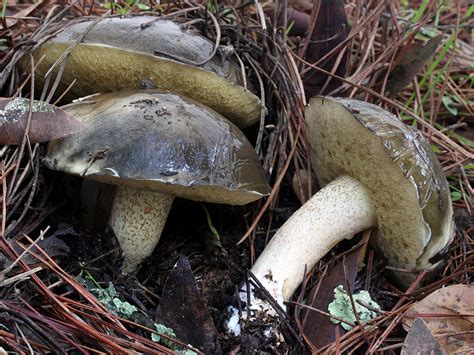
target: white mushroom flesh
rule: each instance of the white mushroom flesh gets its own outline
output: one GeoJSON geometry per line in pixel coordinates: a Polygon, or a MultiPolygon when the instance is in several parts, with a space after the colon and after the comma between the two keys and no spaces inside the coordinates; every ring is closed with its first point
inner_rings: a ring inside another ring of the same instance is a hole
{"type": "Polygon", "coordinates": [[[354,234],[376,225],[377,221],[375,207],[365,187],[356,180],[348,176],[341,176],[325,187],[316,194],[288,219],[273,237],[255,263],[251,269],[252,272],[280,305],[289,300],[305,276],[305,269],[308,273],[320,259],[342,240],[352,238],[354,234]]]}

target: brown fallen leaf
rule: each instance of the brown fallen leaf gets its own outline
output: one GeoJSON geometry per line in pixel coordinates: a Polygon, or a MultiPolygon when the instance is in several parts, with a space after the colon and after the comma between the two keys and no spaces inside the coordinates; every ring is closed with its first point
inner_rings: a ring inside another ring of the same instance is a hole
{"type": "Polygon", "coordinates": [[[453,285],[438,290],[427,296],[413,305],[407,312],[402,323],[407,332],[413,325],[415,318],[422,318],[426,322],[426,326],[436,339],[441,347],[444,353],[448,354],[461,353],[468,353],[474,350],[474,285],[453,285]]]}
{"type": "MultiPolygon", "coordinates": [[[[42,266],[39,259],[33,254],[40,255],[41,254],[36,246],[39,246],[49,257],[54,258],[61,256],[69,256],[70,250],[66,243],[57,237],[56,235],[62,235],[60,231],[58,232],[39,241],[24,254],[22,255],[21,259],[31,267],[38,266],[42,266]]],[[[12,266],[12,260],[3,253],[0,253],[0,280],[11,271],[4,271],[12,266]]],[[[22,254],[27,248],[27,246],[12,240],[7,241],[11,248],[15,250],[18,255],[22,254]]],[[[69,231],[66,231],[67,234],[78,234],[70,227],[69,231]]]]}
{"type": "MultiPolygon", "coordinates": [[[[309,22],[310,18],[310,15],[306,13],[293,9],[287,9],[287,23],[290,28],[289,35],[292,36],[304,36],[308,29],[309,22]]],[[[279,21],[279,25],[281,25],[283,21],[279,21]]]]}
{"type": "Polygon", "coordinates": [[[170,273],[167,281],[165,285],[161,301],[156,312],[156,321],[165,325],[173,329],[179,339],[188,343],[202,350],[207,354],[221,353],[216,341],[218,334],[211,316],[208,310],[207,305],[198,288],[188,260],[186,256],[181,256],[170,273]]]}
{"type": "Polygon", "coordinates": [[[425,321],[420,318],[416,318],[410,330],[407,335],[401,350],[401,355],[418,354],[422,354],[439,355],[443,354],[441,347],[436,339],[430,331],[426,325],[425,321]]]}
{"type": "MultiPolygon", "coordinates": [[[[308,46],[305,57],[308,62],[313,64],[317,62],[347,38],[349,31],[349,27],[345,11],[343,0],[321,0],[320,6],[313,31],[310,37],[311,44],[308,46]]],[[[332,79],[325,74],[313,69],[303,76],[304,87],[309,97],[327,94],[341,85],[340,81],[332,79]]],[[[345,77],[347,58],[348,52],[346,48],[338,64],[337,62],[339,54],[335,54],[329,59],[320,64],[320,67],[341,77],[345,77]],[[335,70],[332,69],[336,66],[335,70]]]]}
{"type": "MultiPolygon", "coordinates": [[[[12,16],[6,19],[6,23],[8,27],[11,27],[15,25],[21,18],[30,16],[32,12],[38,8],[39,6],[43,5],[43,1],[41,0],[33,4],[32,4],[25,8],[17,12],[12,16]]],[[[16,1],[12,1],[11,7],[16,5],[16,1]]]]}
{"type": "MultiPolygon", "coordinates": [[[[326,55],[347,38],[349,31],[349,27],[345,11],[343,0],[321,0],[319,8],[312,33],[307,33],[311,27],[310,21],[313,4],[303,0],[297,1],[289,1],[288,5],[294,7],[287,10],[287,24],[290,36],[311,36],[302,41],[310,41],[304,56],[305,60],[312,64],[317,62],[326,55]]],[[[322,95],[330,92],[342,84],[340,81],[332,79],[325,74],[311,68],[303,77],[304,87],[308,96],[322,95]]],[[[318,65],[323,69],[332,72],[339,76],[344,77],[346,68],[347,58],[347,50],[345,50],[338,62],[338,53],[318,65]]],[[[267,13],[277,26],[282,26],[284,22],[282,18],[275,18],[275,7],[270,7],[267,13]]]]}
{"type": "MultiPolygon", "coordinates": [[[[66,243],[62,239],[57,238],[54,234],[39,241],[36,245],[40,247],[49,257],[54,258],[61,256],[66,256],[70,254],[70,250],[66,243]]],[[[32,254],[26,253],[22,258],[27,264],[32,265],[40,261],[32,254]]],[[[26,246],[21,246],[13,242],[9,244],[20,254],[25,250],[26,246]]],[[[42,255],[41,254],[35,245],[31,250],[34,253],[38,255],[42,255]]]]}
{"type": "MultiPolygon", "coordinates": [[[[339,262],[323,278],[320,283],[321,286],[315,285],[311,291],[306,303],[314,308],[327,312],[328,306],[334,299],[334,289],[341,284],[347,292],[347,281],[353,291],[360,260],[363,254],[364,246],[356,247],[346,255],[344,259],[339,262]],[[346,280],[344,269],[344,262],[348,273],[348,280],[346,280]]],[[[336,328],[339,328],[339,334],[345,333],[343,328],[333,323],[328,316],[305,308],[300,318],[302,325],[302,330],[305,339],[309,344],[312,350],[319,349],[335,341],[336,328]]]]}
{"type": "MultiPolygon", "coordinates": [[[[31,105],[32,113],[28,135],[31,143],[38,143],[56,139],[76,133],[83,129],[84,124],[66,112],[50,104],[41,101],[33,100],[31,105]]],[[[0,144],[10,145],[15,144],[20,144],[23,139],[28,121],[30,103],[30,99],[20,98],[0,98],[0,144]]]]}
{"type": "Polygon", "coordinates": [[[434,54],[442,39],[442,34],[427,41],[424,45],[417,42],[406,45],[402,47],[395,60],[396,64],[390,74],[387,82],[386,89],[389,96],[394,96],[413,80],[414,77],[418,74],[425,64],[434,54]]]}
{"type": "Polygon", "coordinates": [[[299,201],[303,204],[311,197],[309,193],[310,179],[313,192],[315,190],[317,185],[315,177],[305,169],[299,169],[293,176],[292,181],[292,185],[293,191],[297,197],[299,201]]]}
{"type": "MultiPolygon", "coordinates": [[[[287,18],[286,22],[288,34],[290,36],[305,36],[308,29],[312,4],[308,14],[307,13],[295,7],[292,8],[290,3],[288,3],[287,14],[287,18]]],[[[285,25],[284,17],[277,13],[277,8],[276,4],[271,4],[265,11],[266,15],[270,17],[271,21],[275,24],[275,27],[280,27],[285,25]]]]}

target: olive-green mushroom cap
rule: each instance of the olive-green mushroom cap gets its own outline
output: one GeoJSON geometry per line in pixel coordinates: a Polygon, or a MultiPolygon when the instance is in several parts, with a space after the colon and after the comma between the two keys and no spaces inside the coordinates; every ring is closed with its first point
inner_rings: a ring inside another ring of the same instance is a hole
{"type": "Polygon", "coordinates": [[[78,134],[59,140],[50,142],[44,163],[49,168],[107,183],[126,186],[133,188],[158,191],[193,200],[239,205],[254,201],[268,194],[270,190],[257,156],[251,144],[238,128],[216,112],[187,98],[154,90],[142,90],[102,94],[67,108],[67,112],[84,122],[86,128],[78,134]]]}
{"type": "MultiPolygon", "coordinates": [[[[69,55],[64,70],[58,92],[63,92],[75,79],[76,81],[66,97],[70,99],[98,93],[145,88],[153,88],[170,91],[189,97],[210,107],[222,114],[240,127],[247,127],[260,119],[261,106],[259,98],[243,87],[241,69],[237,62],[218,51],[216,55],[202,66],[193,65],[189,63],[201,63],[210,58],[215,44],[203,36],[184,29],[174,22],[149,16],[135,16],[122,18],[114,17],[77,22],[67,26],[55,36],[41,45],[35,53],[35,59],[44,58],[35,71],[38,85],[44,85],[44,76],[61,55],[72,45],[79,41],[69,55]]],[[[29,65],[29,60],[24,60],[19,63],[25,68],[29,65]]],[[[52,73],[57,74],[61,65],[59,64],[52,73]]]]}
{"type": "Polygon", "coordinates": [[[306,111],[307,135],[312,147],[312,157],[315,170],[321,184],[325,185],[340,175],[349,175],[361,182],[369,192],[376,206],[378,222],[377,244],[388,260],[390,266],[411,270],[429,269],[439,261],[430,260],[445,248],[453,237],[453,223],[451,199],[446,178],[436,157],[428,143],[417,130],[405,125],[395,116],[373,104],[351,99],[314,97],[310,102],[306,111]]]}

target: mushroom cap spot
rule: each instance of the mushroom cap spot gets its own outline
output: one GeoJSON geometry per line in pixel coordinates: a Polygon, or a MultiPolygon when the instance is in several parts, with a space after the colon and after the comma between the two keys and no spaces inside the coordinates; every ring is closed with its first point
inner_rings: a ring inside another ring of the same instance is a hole
{"type": "MultiPolygon", "coordinates": [[[[67,26],[57,35],[40,46],[35,53],[36,60],[44,56],[35,71],[37,84],[40,89],[45,81],[44,76],[57,59],[87,32],[83,39],[71,50],[64,68],[58,92],[62,92],[76,79],[75,83],[65,98],[71,99],[97,93],[145,88],[154,88],[172,91],[199,101],[224,115],[240,127],[247,127],[260,120],[261,103],[258,97],[243,87],[240,67],[236,62],[217,53],[212,59],[200,67],[184,63],[190,61],[198,63],[207,59],[211,56],[214,44],[203,36],[184,30],[177,23],[148,16],[136,16],[127,18],[114,17],[101,19],[91,27],[94,20],[76,22],[67,26]]],[[[19,63],[25,69],[29,64],[27,57],[19,63]]],[[[57,75],[61,65],[57,65],[53,73],[53,77],[57,75]]]]}
{"type": "Polygon", "coordinates": [[[44,163],[49,168],[111,184],[122,185],[138,189],[158,191],[193,200],[232,204],[246,204],[269,194],[270,190],[263,171],[253,147],[241,131],[224,117],[201,104],[180,96],[155,90],[141,90],[103,94],[71,106],[65,110],[81,121],[87,126],[82,132],[50,143],[44,163]]]}
{"type": "Polygon", "coordinates": [[[418,131],[406,125],[392,114],[374,105],[357,100],[341,98],[316,97],[311,99],[305,113],[307,135],[312,147],[312,158],[316,173],[321,184],[325,185],[340,175],[349,175],[355,178],[366,187],[376,206],[378,222],[378,231],[377,244],[388,260],[389,265],[410,270],[428,269],[435,266],[429,260],[444,249],[453,238],[453,214],[449,190],[446,178],[436,157],[428,143],[418,131]]]}

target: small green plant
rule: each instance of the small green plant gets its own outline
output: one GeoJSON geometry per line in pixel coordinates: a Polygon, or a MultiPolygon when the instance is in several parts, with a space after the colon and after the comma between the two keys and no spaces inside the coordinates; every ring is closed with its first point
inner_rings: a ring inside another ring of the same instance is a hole
{"type": "Polygon", "coordinates": [[[7,42],[7,40],[5,39],[0,39],[0,52],[3,51],[4,51],[8,48],[6,44],[7,42]]]}
{"type": "Polygon", "coordinates": [[[215,12],[216,10],[214,5],[212,1],[208,0],[206,4],[206,7],[207,11],[211,12],[215,12]]]}
{"type": "Polygon", "coordinates": [[[449,95],[444,95],[442,99],[442,102],[445,108],[449,111],[451,115],[456,116],[457,116],[458,112],[457,108],[453,106],[452,106],[455,102],[455,100],[449,95]]]}
{"type": "MultiPolygon", "coordinates": [[[[436,75],[435,71],[439,65],[447,55],[452,48],[456,46],[457,34],[459,33],[455,32],[443,43],[441,50],[438,55],[434,59],[429,66],[426,72],[421,79],[418,84],[420,88],[426,88],[426,92],[422,98],[421,103],[424,104],[430,96],[430,93],[433,89],[436,83],[439,83],[446,79],[445,76],[446,70],[449,65],[449,59],[444,65],[436,75]],[[432,82],[430,85],[430,77],[432,82]]],[[[410,106],[416,97],[416,93],[413,93],[407,101],[405,105],[408,107],[410,106]]],[[[421,110],[421,104],[420,107],[418,111],[421,110]]]]}
{"type": "Polygon", "coordinates": [[[209,212],[207,208],[206,208],[204,204],[201,204],[202,208],[203,208],[206,215],[208,226],[217,242],[220,242],[220,236],[217,230],[214,226],[209,212]]]}
{"type": "Polygon", "coordinates": [[[134,8],[138,9],[143,11],[150,10],[150,6],[147,5],[143,3],[138,0],[125,0],[117,2],[114,0],[113,0],[106,2],[103,6],[105,8],[117,13],[120,15],[125,15],[134,10],[134,8]]]}
{"type": "Polygon", "coordinates": [[[2,1],[2,7],[0,15],[0,17],[4,18],[6,16],[7,2],[6,0],[4,1],[2,1]]]}
{"type": "Polygon", "coordinates": [[[412,19],[412,23],[415,24],[418,22],[425,12],[430,2],[430,0],[423,0],[422,4],[420,6],[416,11],[413,18],[412,19]]]}
{"type": "MultiPolygon", "coordinates": [[[[458,191],[451,191],[451,196],[452,202],[454,202],[458,201],[462,199],[462,194],[457,188],[456,190],[458,191]]],[[[451,188],[455,189],[455,188],[451,186],[451,188]]]]}

